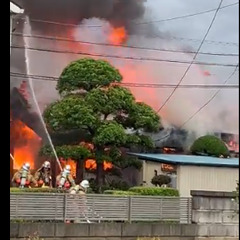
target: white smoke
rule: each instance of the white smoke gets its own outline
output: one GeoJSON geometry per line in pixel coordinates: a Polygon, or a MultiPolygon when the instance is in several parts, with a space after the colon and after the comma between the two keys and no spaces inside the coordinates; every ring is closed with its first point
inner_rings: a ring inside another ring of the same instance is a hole
{"type": "MultiPolygon", "coordinates": [[[[45,39],[32,39],[30,42],[32,47],[45,49],[67,51],[63,53],[29,51],[29,55],[32,67],[31,72],[35,75],[54,76],[59,76],[64,67],[72,61],[84,57],[78,54],[67,53],[68,51],[83,52],[105,55],[116,55],[123,58],[126,56],[148,58],[156,58],[168,60],[185,61],[192,61],[192,55],[188,54],[173,52],[144,50],[128,48],[121,48],[82,44],[78,43],[58,41],[54,41],[45,39]]],[[[190,121],[185,126],[186,130],[194,131],[200,136],[207,133],[216,132],[221,132],[238,133],[238,117],[239,119],[237,96],[238,98],[238,89],[230,89],[221,91],[214,100],[201,111],[190,121]]],[[[155,83],[177,84],[181,78],[188,65],[184,64],[152,61],[138,61],[114,58],[103,57],[111,62],[115,67],[119,68],[124,77],[123,82],[147,83],[157,84],[155,83]]],[[[185,89],[179,88],[163,109],[160,114],[166,126],[173,125],[180,125],[188,119],[202,106],[210,99],[217,89],[185,89]]],[[[103,43],[108,43],[107,37],[111,27],[106,21],[95,19],[84,20],[77,28],[69,28],[66,38],[73,38],[79,41],[85,41],[103,43]],[[98,25],[100,24],[104,26],[101,28],[94,28],[82,27],[89,25],[98,25]]],[[[225,68],[223,71],[218,68],[207,66],[193,65],[181,84],[220,84],[224,82],[232,72],[234,68],[225,68]],[[204,74],[205,70],[211,74],[204,74]]],[[[167,49],[173,50],[194,49],[191,45],[182,44],[182,42],[172,38],[161,38],[165,34],[161,32],[160,37],[134,35],[130,35],[126,45],[133,46],[167,49]]],[[[157,111],[173,90],[172,88],[130,88],[138,100],[143,101],[150,105],[157,111]]],[[[42,111],[45,106],[59,97],[55,89],[56,82],[35,80],[34,87],[37,98],[42,111]]],[[[200,57],[196,60],[206,61],[206,59],[200,57]]],[[[53,30],[53,35],[58,36],[58,32],[53,30]]],[[[238,70],[234,78],[238,77],[238,70]]],[[[170,36],[168,31],[165,36],[170,36]]],[[[37,34],[33,32],[32,35],[37,34]]]]}

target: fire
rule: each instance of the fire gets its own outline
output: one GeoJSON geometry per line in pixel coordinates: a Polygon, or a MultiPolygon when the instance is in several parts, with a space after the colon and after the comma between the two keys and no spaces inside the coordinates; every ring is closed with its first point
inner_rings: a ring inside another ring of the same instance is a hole
{"type": "MultiPolygon", "coordinates": [[[[95,170],[97,168],[96,161],[93,159],[89,159],[87,160],[86,160],[85,164],[85,168],[91,170],[95,170]]],[[[109,169],[112,169],[113,166],[112,163],[104,161],[103,166],[103,167],[105,171],[109,169]]]]}
{"type": "Polygon", "coordinates": [[[73,177],[76,177],[76,162],[73,160],[69,158],[70,159],[66,159],[66,160],[61,158],[60,161],[63,168],[67,165],[70,165],[71,169],[71,173],[73,177]]]}
{"type": "Polygon", "coordinates": [[[126,42],[127,38],[127,33],[124,27],[121,27],[117,28],[112,28],[112,29],[109,36],[108,35],[108,40],[111,44],[118,45],[122,44],[122,43],[126,42]]]}
{"type": "Polygon", "coordinates": [[[31,167],[31,169],[34,169],[35,165],[35,159],[37,158],[41,145],[41,138],[30,128],[21,121],[19,120],[14,120],[12,124],[11,131],[11,141],[13,141],[14,147],[13,145],[14,151],[13,155],[14,157],[13,169],[19,169],[26,162],[30,163],[31,167]]]}
{"type": "Polygon", "coordinates": [[[174,153],[176,152],[176,149],[167,147],[164,147],[163,149],[163,153],[167,153],[165,154],[171,153],[169,154],[174,153]]]}
{"type": "MultiPolygon", "coordinates": [[[[147,70],[146,66],[140,63],[137,65],[129,63],[125,64],[120,66],[119,69],[123,77],[123,84],[126,83],[133,83],[131,84],[138,83],[145,83],[149,81],[149,82],[154,83],[153,81],[149,80],[147,80],[153,78],[148,70],[147,72],[147,70]]],[[[159,97],[157,89],[146,87],[137,88],[132,87],[134,88],[130,88],[130,89],[134,96],[137,102],[143,102],[150,105],[152,107],[156,110],[159,108],[160,103],[158,97],[159,97]]]]}
{"type": "Polygon", "coordinates": [[[211,76],[211,73],[210,72],[206,70],[207,71],[203,71],[203,75],[206,76],[211,76]]]}

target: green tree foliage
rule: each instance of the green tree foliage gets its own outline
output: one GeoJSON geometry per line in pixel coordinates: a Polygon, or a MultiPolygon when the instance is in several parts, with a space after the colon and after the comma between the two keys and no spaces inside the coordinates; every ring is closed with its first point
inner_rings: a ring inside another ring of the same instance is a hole
{"type": "Polygon", "coordinates": [[[194,154],[205,154],[211,156],[219,157],[222,156],[226,157],[229,156],[229,152],[227,147],[225,143],[221,140],[215,136],[210,135],[206,135],[199,138],[194,142],[190,149],[193,155],[194,154]]]}
{"type": "MultiPolygon", "coordinates": [[[[150,132],[157,131],[161,125],[159,116],[151,107],[143,103],[137,103],[133,95],[128,89],[111,84],[121,82],[122,78],[118,70],[113,67],[106,61],[89,59],[80,59],[67,66],[63,71],[58,82],[57,88],[60,94],[64,92],[62,99],[48,106],[44,112],[44,118],[48,128],[52,132],[59,133],[74,130],[85,132],[84,136],[87,136],[86,142],[92,142],[95,148],[91,150],[92,156],[97,160],[97,170],[96,170],[98,185],[103,177],[103,160],[112,161],[118,168],[123,168],[128,165],[133,166],[140,167],[141,164],[135,159],[124,156],[121,149],[122,147],[139,146],[145,150],[153,147],[154,145],[151,138],[143,135],[143,132],[150,132]],[[76,90],[85,90],[83,92],[76,90]]],[[[87,154],[84,155],[80,152],[76,152],[74,146],[73,154],[77,160],[78,153],[79,155],[78,159],[86,157],[87,154]]],[[[61,151],[57,148],[61,155],[69,156],[70,158],[71,153],[67,151],[61,151]]]]}
{"type": "Polygon", "coordinates": [[[126,143],[127,137],[127,135],[123,126],[115,122],[110,121],[110,122],[103,123],[97,130],[93,138],[93,141],[94,145],[101,147],[108,146],[112,146],[110,145],[116,146],[120,146],[126,143]]]}
{"type": "Polygon", "coordinates": [[[60,77],[57,85],[57,89],[59,93],[68,92],[81,89],[88,91],[92,89],[105,86],[109,86],[111,83],[120,82],[122,79],[122,77],[118,70],[111,66],[107,61],[101,60],[96,60],[89,58],[85,58],[77,61],[71,62],[63,71],[60,77]]]}
{"type": "MultiPolygon", "coordinates": [[[[61,158],[66,159],[70,158],[74,160],[84,159],[90,157],[91,157],[91,152],[87,149],[79,145],[64,145],[62,146],[56,146],[55,151],[56,149],[57,156],[61,158]]],[[[54,157],[54,154],[51,147],[49,146],[44,146],[40,151],[40,155],[45,156],[54,157]]]]}
{"type": "Polygon", "coordinates": [[[86,97],[86,101],[92,106],[94,111],[97,111],[102,113],[105,117],[105,118],[109,116],[109,114],[116,114],[120,111],[125,112],[129,112],[127,111],[131,110],[132,104],[134,100],[134,97],[128,89],[118,86],[112,86],[107,89],[99,89],[101,88],[94,89],[89,92],[86,97]]]}
{"type": "Polygon", "coordinates": [[[80,129],[88,127],[93,128],[97,125],[98,117],[92,108],[86,102],[80,95],[70,95],[55,103],[50,105],[44,112],[44,117],[48,127],[53,131],[63,131],[73,129],[80,129]]]}
{"type": "Polygon", "coordinates": [[[165,175],[157,175],[153,177],[151,181],[151,182],[153,185],[161,187],[163,184],[169,184],[171,182],[171,178],[169,176],[165,175]]]}
{"type": "Polygon", "coordinates": [[[104,191],[105,194],[122,195],[142,195],[159,196],[172,196],[178,197],[179,195],[179,191],[176,189],[170,188],[152,187],[133,187],[128,190],[129,191],[124,191],[108,190],[104,191]]]}

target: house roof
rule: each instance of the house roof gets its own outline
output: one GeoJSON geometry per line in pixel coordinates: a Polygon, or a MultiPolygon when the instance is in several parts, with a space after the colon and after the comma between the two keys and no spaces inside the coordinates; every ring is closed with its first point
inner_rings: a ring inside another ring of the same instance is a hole
{"type": "Polygon", "coordinates": [[[130,155],[138,157],[139,159],[151,161],[171,164],[178,165],[189,165],[208,166],[223,167],[238,168],[239,166],[239,158],[221,158],[205,156],[185,155],[164,154],[149,154],[131,153],[127,153],[130,155]]]}
{"type": "Polygon", "coordinates": [[[24,13],[24,11],[21,7],[14,3],[10,1],[10,13],[19,14],[20,13],[24,13]]]}

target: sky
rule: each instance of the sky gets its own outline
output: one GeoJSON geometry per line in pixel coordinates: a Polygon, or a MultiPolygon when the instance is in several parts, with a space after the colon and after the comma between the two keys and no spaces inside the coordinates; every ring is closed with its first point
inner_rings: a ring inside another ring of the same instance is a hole
{"type": "MultiPolygon", "coordinates": [[[[186,18],[157,22],[159,20],[196,13],[217,8],[219,1],[215,0],[160,0],[146,0],[145,5],[145,12],[143,18],[134,20],[138,23],[154,21],[152,24],[136,24],[136,31],[131,33],[126,44],[132,46],[159,48],[174,50],[185,50],[196,51],[211,22],[214,12],[208,13],[186,18]]],[[[238,106],[238,89],[223,89],[207,106],[188,122],[185,128],[198,131],[200,135],[210,131],[221,131],[233,133],[238,133],[238,123],[239,119],[238,106]]],[[[177,84],[189,64],[178,64],[162,62],[121,60],[117,59],[109,59],[111,63],[122,71],[125,82],[158,83],[168,83],[177,84]]],[[[164,59],[182,61],[191,61],[193,56],[188,54],[164,52],[110,47],[103,47],[88,45],[81,46],[77,43],[63,42],[29,38],[21,39],[15,36],[12,44],[26,44],[30,47],[68,51],[72,48],[90,53],[107,54],[114,54],[120,56],[127,56],[164,59]]],[[[223,53],[238,54],[239,17],[238,4],[227,8],[220,9],[214,23],[200,52],[223,53]]],[[[186,121],[216,93],[217,89],[186,89],[178,88],[160,113],[166,126],[170,124],[180,125],[186,121]]],[[[45,52],[39,52],[27,50],[29,74],[58,77],[65,66],[70,62],[81,57],[81,55],[73,54],[45,52]]],[[[105,43],[107,39],[106,31],[110,29],[108,22],[94,18],[82,21],[78,27],[68,28],[61,32],[56,25],[48,34],[57,37],[70,37],[76,40],[105,43]],[[96,24],[104,25],[104,28],[87,28],[83,26],[96,24]]],[[[233,72],[236,67],[208,66],[192,65],[182,84],[222,84],[233,72]]],[[[137,99],[144,101],[149,104],[157,111],[174,89],[142,89],[131,88],[137,99]]],[[[33,82],[35,95],[42,112],[45,106],[59,97],[55,89],[56,82],[39,81],[35,79],[33,82]]],[[[236,65],[239,57],[198,55],[196,59],[197,61],[236,65]]],[[[12,54],[11,72],[24,72],[22,58],[24,54],[21,50],[13,49],[12,54]]],[[[24,22],[23,26],[25,34],[38,35],[38,31],[24,22]]],[[[239,70],[237,70],[227,84],[239,84],[239,70]]],[[[238,1],[224,0],[222,6],[232,4],[238,1]]],[[[11,78],[12,86],[19,85],[20,80],[11,78]]]]}

